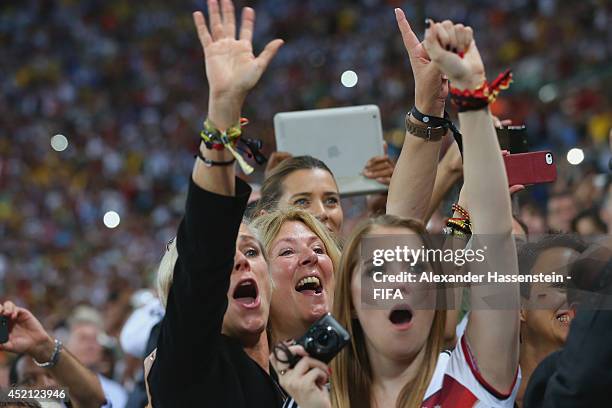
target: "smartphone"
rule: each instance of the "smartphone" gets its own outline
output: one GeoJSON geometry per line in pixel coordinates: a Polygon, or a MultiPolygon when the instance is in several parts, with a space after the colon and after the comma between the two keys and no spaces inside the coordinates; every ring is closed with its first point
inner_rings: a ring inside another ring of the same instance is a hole
{"type": "Polygon", "coordinates": [[[555,181],[557,177],[557,167],[552,153],[548,151],[540,151],[536,152],[522,153],[504,156],[505,165],[509,183],[510,186],[520,184],[525,185],[529,185],[546,183],[550,183],[555,181]]]}
{"type": "Polygon", "coordinates": [[[529,152],[526,125],[519,125],[517,126],[505,126],[502,128],[496,128],[499,143],[502,150],[508,150],[511,154],[525,153],[529,152]]]}
{"type": "Polygon", "coordinates": [[[8,318],[4,316],[0,316],[0,344],[6,343],[8,341],[9,337],[8,323],[8,318]]]}
{"type": "MultiPolygon", "coordinates": [[[[296,344],[302,345],[305,350],[310,356],[319,360],[325,363],[329,363],[341,350],[350,340],[350,336],[346,329],[336,321],[330,313],[327,313],[313,324],[301,338],[296,340],[296,344]]],[[[302,357],[295,355],[290,362],[290,366],[292,369],[302,357]]]]}

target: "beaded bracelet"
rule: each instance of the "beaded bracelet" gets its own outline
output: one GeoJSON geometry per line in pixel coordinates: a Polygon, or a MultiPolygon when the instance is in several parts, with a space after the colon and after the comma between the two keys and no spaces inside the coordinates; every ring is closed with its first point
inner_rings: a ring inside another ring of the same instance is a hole
{"type": "Polygon", "coordinates": [[[462,215],[464,219],[468,220],[469,221],[470,220],[470,216],[467,210],[460,206],[460,205],[456,203],[451,206],[453,212],[456,212],[462,215]]]}
{"type": "Polygon", "coordinates": [[[468,220],[467,222],[465,219],[459,218],[449,218],[447,221],[447,226],[460,229],[467,233],[471,233],[471,225],[468,220]]]}

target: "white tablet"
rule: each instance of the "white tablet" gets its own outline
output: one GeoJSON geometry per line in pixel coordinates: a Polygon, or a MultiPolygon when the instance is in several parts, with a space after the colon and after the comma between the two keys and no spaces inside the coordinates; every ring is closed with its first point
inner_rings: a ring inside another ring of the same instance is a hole
{"type": "Polygon", "coordinates": [[[274,117],[274,122],[277,151],[285,151],[295,156],[302,155],[310,155],[323,161],[332,171],[336,179],[341,195],[367,194],[386,191],[389,187],[360,175],[366,163],[371,157],[383,155],[383,139],[380,112],[376,105],[358,106],[277,113],[274,117]]]}

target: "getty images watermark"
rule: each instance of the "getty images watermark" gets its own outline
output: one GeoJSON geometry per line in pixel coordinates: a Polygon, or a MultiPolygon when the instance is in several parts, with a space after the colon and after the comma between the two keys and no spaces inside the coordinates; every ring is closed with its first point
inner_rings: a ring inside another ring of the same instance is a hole
{"type": "Polygon", "coordinates": [[[531,242],[510,242],[505,236],[487,235],[473,235],[469,240],[453,238],[443,235],[433,235],[422,237],[416,234],[401,235],[373,235],[364,237],[361,243],[360,278],[362,306],[373,308],[388,308],[401,303],[409,303],[412,308],[430,309],[435,308],[450,309],[465,308],[466,292],[472,292],[470,308],[505,309],[516,309],[520,307],[543,309],[555,307],[557,303],[567,302],[567,291],[585,290],[572,284],[572,268],[584,249],[597,244],[572,236],[533,236],[531,242]],[[520,292],[520,304],[515,300],[520,292]],[[479,286],[477,292],[471,289],[479,286]],[[474,298],[473,293],[477,293],[479,297],[474,298]]]}

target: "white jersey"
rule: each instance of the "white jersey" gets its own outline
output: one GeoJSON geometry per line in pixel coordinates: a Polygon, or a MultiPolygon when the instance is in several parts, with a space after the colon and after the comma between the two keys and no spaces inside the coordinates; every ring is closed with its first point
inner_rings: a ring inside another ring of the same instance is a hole
{"type": "MultiPolygon", "coordinates": [[[[461,336],[454,350],[440,353],[436,367],[423,401],[422,408],[512,408],[520,385],[520,369],[517,373],[513,385],[509,391],[503,392],[496,390],[483,379],[478,369],[474,358],[464,337],[461,336]]],[[[284,403],[284,408],[299,408],[292,398],[284,403]]]]}
{"type": "Polygon", "coordinates": [[[447,407],[458,408],[512,408],[520,385],[520,372],[517,372],[513,385],[510,390],[500,391],[495,389],[485,381],[482,377],[464,336],[461,335],[453,352],[444,352],[440,354],[432,379],[426,392],[422,408],[443,408],[447,407]]]}

